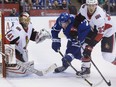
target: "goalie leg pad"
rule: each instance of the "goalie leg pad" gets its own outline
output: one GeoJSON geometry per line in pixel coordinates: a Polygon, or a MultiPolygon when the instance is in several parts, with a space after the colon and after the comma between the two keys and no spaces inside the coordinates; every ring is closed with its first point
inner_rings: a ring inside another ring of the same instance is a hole
{"type": "MultiPolygon", "coordinates": [[[[19,66],[21,65],[13,64],[8,64],[6,68],[6,73],[7,77],[21,77],[26,76],[31,74],[33,73],[29,72],[29,70],[25,69],[26,68],[19,66]]],[[[26,62],[25,64],[33,68],[34,68],[34,62],[32,61],[30,62],[26,62]]]]}

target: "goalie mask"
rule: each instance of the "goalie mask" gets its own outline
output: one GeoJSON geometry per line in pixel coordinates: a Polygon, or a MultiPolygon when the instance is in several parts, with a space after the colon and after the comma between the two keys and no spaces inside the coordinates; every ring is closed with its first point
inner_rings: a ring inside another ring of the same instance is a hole
{"type": "Polygon", "coordinates": [[[20,16],[19,15],[19,20],[20,24],[24,27],[28,27],[28,25],[30,21],[30,17],[28,13],[26,12],[22,12],[20,16]]]}

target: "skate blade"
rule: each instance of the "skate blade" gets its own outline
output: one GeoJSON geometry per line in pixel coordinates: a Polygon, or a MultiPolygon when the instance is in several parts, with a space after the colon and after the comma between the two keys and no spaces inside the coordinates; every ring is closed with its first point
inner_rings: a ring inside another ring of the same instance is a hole
{"type": "Polygon", "coordinates": [[[89,78],[90,76],[90,74],[86,74],[82,75],[77,75],[77,78],[89,78]]]}

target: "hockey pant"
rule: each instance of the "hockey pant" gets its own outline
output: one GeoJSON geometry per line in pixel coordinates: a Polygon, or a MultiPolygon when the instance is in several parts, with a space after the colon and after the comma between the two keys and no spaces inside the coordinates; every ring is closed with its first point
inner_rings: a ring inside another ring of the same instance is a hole
{"type": "Polygon", "coordinates": [[[115,48],[115,42],[116,44],[115,39],[115,35],[113,35],[109,37],[103,37],[103,38],[101,42],[101,49],[103,57],[106,61],[110,62],[116,65],[116,54],[112,53],[114,52],[114,50],[116,50],[116,49],[113,48],[115,48]]]}
{"type": "Polygon", "coordinates": [[[69,65],[68,63],[67,65],[67,60],[70,64],[71,62],[75,57],[75,59],[79,59],[79,61],[82,57],[81,52],[81,47],[77,44],[72,44],[72,42],[70,41],[68,41],[67,46],[66,52],[64,58],[62,58],[62,60],[63,66],[64,66],[68,67],[69,65]]]}

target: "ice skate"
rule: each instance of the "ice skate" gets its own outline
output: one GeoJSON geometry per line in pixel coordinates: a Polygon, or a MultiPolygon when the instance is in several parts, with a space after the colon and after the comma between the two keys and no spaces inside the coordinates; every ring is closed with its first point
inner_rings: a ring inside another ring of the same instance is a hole
{"type": "Polygon", "coordinates": [[[81,77],[81,76],[85,78],[90,77],[90,68],[83,67],[80,69],[82,70],[75,74],[79,77],[81,77]]]}
{"type": "Polygon", "coordinates": [[[55,73],[59,73],[64,71],[69,67],[61,66],[59,67],[57,67],[54,71],[55,73]]]}

